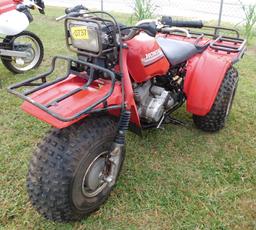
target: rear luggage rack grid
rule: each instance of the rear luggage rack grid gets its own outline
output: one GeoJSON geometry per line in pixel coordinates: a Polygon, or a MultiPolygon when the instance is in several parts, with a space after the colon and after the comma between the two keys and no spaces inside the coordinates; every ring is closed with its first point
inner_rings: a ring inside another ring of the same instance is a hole
{"type": "Polygon", "coordinates": [[[241,52],[244,48],[245,50],[246,40],[238,38],[233,38],[224,36],[220,36],[210,44],[210,46],[211,48],[217,51],[225,51],[229,53],[234,53],[241,52]]]}
{"type": "MultiPolygon", "coordinates": [[[[191,34],[193,39],[197,39],[195,41],[196,44],[200,39],[202,39],[205,37],[209,37],[209,38],[214,41],[210,41],[205,45],[203,46],[208,46],[217,52],[220,51],[226,52],[227,54],[234,53],[239,53],[238,57],[234,58],[233,63],[235,63],[240,59],[241,59],[244,54],[246,50],[246,40],[241,38],[239,32],[235,29],[223,27],[215,26],[202,26],[202,31],[198,31],[189,29],[189,33],[191,34]],[[222,33],[223,31],[223,35],[221,35],[222,33]]],[[[176,30],[174,34],[180,36],[185,37],[184,32],[177,31],[176,30]]]]}
{"type": "Polygon", "coordinates": [[[204,26],[203,28],[212,30],[215,33],[206,33],[208,32],[203,33],[195,32],[191,31],[190,33],[193,35],[204,35],[212,38],[215,40],[211,42],[210,41],[209,46],[216,51],[224,51],[228,53],[240,53],[239,57],[241,57],[244,53],[246,49],[246,40],[241,38],[239,32],[235,29],[228,28],[215,26],[204,26]],[[235,36],[227,35],[220,35],[221,30],[225,33],[230,33],[234,35],[235,36]]]}
{"type": "Polygon", "coordinates": [[[195,31],[189,30],[189,32],[193,35],[200,35],[204,34],[204,35],[212,38],[215,39],[219,37],[221,32],[224,34],[226,34],[226,37],[237,39],[241,38],[239,33],[238,30],[230,28],[223,27],[217,26],[212,26],[204,25],[202,28],[203,31],[195,31]],[[228,36],[227,35],[227,34],[233,34],[228,36]]]}
{"type": "Polygon", "coordinates": [[[105,106],[107,99],[113,94],[116,79],[115,77],[115,73],[109,70],[90,63],[66,57],[60,56],[55,56],[52,61],[51,69],[47,72],[37,76],[16,84],[10,86],[8,89],[9,92],[30,103],[57,119],[61,121],[66,122],[72,121],[78,119],[82,116],[91,113],[101,112],[109,110],[120,109],[122,105],[105,106]],[[50,108],[55,105],[76,94],[82,91],[87,90],[90,85],[94,82],[94,73],[95,69],[102,72],[111,79],[111,86],[109,91],[102,98],[85,109],[81,111],[70,117],[64,117],[52,111],[50,108]],[[32,99],[30,95],[55,84],[63,81],[67,79],[72,73],[72,64],[79,64],[88,67],[89,73],[86,79],[88,81],[83,86],[73,90],[51,101],[44,105],[32,99]],[[49,77],[54,71],[56,67],[56,60],[62,60],[67,61],[67,72],[64,76],[51,81],[47,81],[49,77]],[[34,87],[30,89],[22,92],[17,91],[27,87],[34,87]],[[94,109],[99,105],[103,103],[105,108],[94,109]],[[37,81],[41,80],[41,82],[37,81]]]}

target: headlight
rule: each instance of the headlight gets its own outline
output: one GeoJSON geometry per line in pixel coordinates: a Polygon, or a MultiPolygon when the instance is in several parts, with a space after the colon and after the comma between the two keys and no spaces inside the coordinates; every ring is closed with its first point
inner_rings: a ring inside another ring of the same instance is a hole
{"type": "Polygon", "coordinates": [[[65,22],[66,32],[66,38],[69,49],[73,51],[82,55],[92,56],[97,57],[101,56],[103,54],[111,52],[117,47],[116,39],[116,32],[115,27],[113,23],[107,20],[99,20],[87,18],[67,18],[65,22]]]}
{"type": "Polygon", "coordinates": [[[69,26],[69,31],[73,47],[90,52],[98,53],[100,51],[99,38],[98,32],[96,26],[92,25],[94,24],[84,23],[70,23],[69,26]]]}
{"type": "Polygon", "coordinates": [[[66,23],[67,37],[67,41],[68,45],[72,51],[74,51],[78,53],[91,53],[96,55],[100,53],[102,50],[101,31],[98,24],[90,21],[86,21],[74,19],[69,19],[66,23]]]}

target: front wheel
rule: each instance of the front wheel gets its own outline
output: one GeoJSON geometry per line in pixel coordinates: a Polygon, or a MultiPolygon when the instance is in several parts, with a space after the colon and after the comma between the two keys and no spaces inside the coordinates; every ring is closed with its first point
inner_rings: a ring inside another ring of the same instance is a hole
{"type": "Polygon", "coordinates": [[[110,158],[111,147],[115,138],[117,127],[117,123],[109,117],[91,117],[84,121],[62,130],[53,129],[47,136],[39,146],[31,161],[27,182],[28,192],[31,202],[38,212],[48,219],[61,222],[80,220],[99,208],[107,199],[115,183],[106,178],[114,178],[115,182],[121,169],[124,158],[124,150],[115,158],[116,170],[111,170],[113,162],[110,158]]]}
{"type": "Polygon", "coordinates": [[[44,48],[42,42],[38,36],[31,32],[27,31],[23,31],[23,32],[17,35],[13,36],[8,36],[4,39],[3,43],[6,47],[7,49],[15,51],[25,52],[27,55],[25,58],[21,57],[13,57],[1,56],[1,59],[3,64],[7,69],[15,74],[18,74],[23,73],[32,69],[39,67],[39,66],[42,62],[44,54],[44,48]]]}
{"type": "Polygon", "coordinates": [[[235,95],[238,83],[238,79],[239,79],[237,70],[233,67],[231,67],[227,72],[225,76],[214,103],[210,111],[207,115],[203,116],[193,115],[193,119],[196,126],[204,131],[210,132],[214,132],[218,131],[224,127],[227,118],[230,113],[235,95]]]}

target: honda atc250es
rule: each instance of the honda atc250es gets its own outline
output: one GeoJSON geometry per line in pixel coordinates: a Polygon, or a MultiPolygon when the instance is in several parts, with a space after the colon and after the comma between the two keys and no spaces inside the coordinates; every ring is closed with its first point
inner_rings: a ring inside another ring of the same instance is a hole
{"type": "Polygon", "coordinates": [[[0,56],[3,64],[7,69],[16,74],[18,73],[22,73],[37,67],[40,65],[43,59],[44,52],[43,45],[40,39],[33,32],[25,31],[29,25],[29,23],[33,21],[33,18],[29,10],[35,8],[39,9],[40,13],[44,14],[44,2],[41,0],[1,0],[0,5],[0,34],[2,41],[0,44],[0,56]]]}
{"type": "Polygon", "coordinates": [[[185,102],[187,111],[193,114],[193,118],[197,127],[205,131],[214,132],[223,128],[229,114],[238,82],[238,72],[233,66],[245,53],[245,40],[241,39],[237,31],[225,28],[204,26],[201,21],[175,21],[170,17],[163,17],[159,20],[140,21],[136,26],[128,27],[118,24],[112,16],[105,12],[91,12],[80,6],[66,10],[65,20],[66,42],[69,49],[77,53],[77,58],[57,56],[53,58],[52,67],[48,72],[9,87],[9,91],[25,101],[21,107],[24,111],[54,127],[40,143],[31,160],[27,182],[28,193],[32,204],[44,217],[57,221],[68,221],[79,220],[97,209],[106,201],[118,178],[125,157],[125,135],[128,128],[137,133],[146,128],[158,128],[165,123],[181,123],[176,119],[170,115],[185,102]],[[67,74],[51,79],[59,60],[65,61],[67,65],[67,74]],[[227,36],[221,35],[221,30],[234,34],[227,36]],[[210,29],[213,33],[204,32],[210,29]],[[202,28],[192,30],[187,28],[202,28]]]}

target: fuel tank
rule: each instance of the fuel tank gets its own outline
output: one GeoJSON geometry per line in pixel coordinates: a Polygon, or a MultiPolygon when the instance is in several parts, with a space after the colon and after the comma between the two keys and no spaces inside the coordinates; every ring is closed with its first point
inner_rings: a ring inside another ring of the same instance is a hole
{"type": "Polygon", "coordinates": [[[139,34],[132,39],[126,42],[128,46],[128,58],[127,60],[129,73],[130,73],[135,82],[139,83],[144,82],[156,76],[166,75],[170,67],[170,64],[159,46],[154,37],[152,37],[143,32],[139,34]]]}

